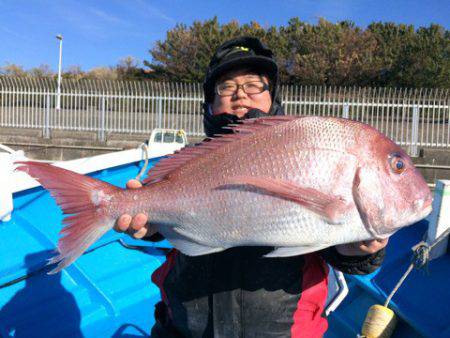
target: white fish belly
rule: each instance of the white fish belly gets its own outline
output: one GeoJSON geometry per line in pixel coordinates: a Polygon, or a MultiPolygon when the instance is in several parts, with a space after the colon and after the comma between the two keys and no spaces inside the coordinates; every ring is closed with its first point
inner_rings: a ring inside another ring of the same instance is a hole
{"type": "MultiPolygon", "coordinates": [[[[189,240],[209,246],[226,248],[235,246],[252,245],[283,246],[315,246],[319,245],[330,246],[342,243],[368,239],[370,235],[360,220],[356,209],[348,214],[339,224],[332,224],[327,222],[323,218],[294,202],[252,191],[215,191],[210,198],[191,202],[196,208],[187,208],[190,212],[171,213],[166,220],[173,225],[173,230],[181,236],[189,240]]],[[[183,208],[179,210],[187,210],[183,208]]]]}

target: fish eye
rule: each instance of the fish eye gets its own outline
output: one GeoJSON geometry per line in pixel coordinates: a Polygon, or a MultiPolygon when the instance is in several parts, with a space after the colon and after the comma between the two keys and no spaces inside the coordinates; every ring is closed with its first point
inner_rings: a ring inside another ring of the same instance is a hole
{"type": "Polygon", "coordinates": [[[390,157],[389,162],[390,160],[390,166],[392,171],[397,174],[400,174],[404,172],[406,168],[406,164],[403,158],[398,154],[394,154],[390,157]]]}

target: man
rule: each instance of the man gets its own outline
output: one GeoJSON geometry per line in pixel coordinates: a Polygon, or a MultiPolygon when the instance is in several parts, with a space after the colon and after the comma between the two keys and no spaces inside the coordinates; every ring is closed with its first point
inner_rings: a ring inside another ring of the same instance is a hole
{"type": "MultiPolygon", "coordinates": [[[[266,247],[239,247],[209,255],[189,257],[173,249],[168,255],[166,262],[153,274],[152,279],[160,288],[163,300],[156,307],[155,316],[157,321],[152,331],[153,337],[321,337],[327,329],[327,322],[323,315],[327,292],[327,263],[346,273],[362,274],[374,271],[381,263],[387,241],[374,241],[341,245],[308,255],[283,258],[267,258],[261,257],[273,249],[266,247]]],[[[220,46],[210,63],[204,84],[205,102],[204,126],[207,136],[231,132],[226,126],[239,120],[252,117],[283,114],[278,95],[278,69],[271,52],[257,38],[243,37],[226,42],[220,46]]],[[[122,215],[116,226],[117,231],[125,231],[135,238],[144,238],[147,233],[147,214],[138,214],[133,218],[129,215],[122,215]]],[[[128,188],[140,188],[140,182],[130,180],[128,188]]]]}

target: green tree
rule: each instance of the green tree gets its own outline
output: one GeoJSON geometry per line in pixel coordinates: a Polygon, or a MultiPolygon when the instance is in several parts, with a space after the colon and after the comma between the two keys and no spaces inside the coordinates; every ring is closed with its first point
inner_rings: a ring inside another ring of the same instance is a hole
{"type": "Polygon", "coordinates": [[[400,84],[404,75],[405,70],[407,66],[409,56],[411,52],[415,37],[415,31],[413,25],[406,25],[402,24],[398,25],[394,23],[374,23],[369,25],[367,30],[372,33],[377,41],[377,48],[373,55],[380,63],[382,65],[376,79],[376,83],[383,86],[400,84]]]}
{"type": "Polygon", "coordinates": [[[231,38],[244,35],[257,36],[273,50],[280,67],[280,75],[283,82],[302,84],[398,86],[419,87],[450,87],[450,40],[449,31],[438,25],[432,25],[415,30],[411,25],[388,23],[373,23],[366,29],[361,29],[348,20],[334,24],[323,19],[314,25],[303,22],[298,18],[290,18],[287,25],[276,28],[272,26],[264,27],[256,22],[241,25],[236,21],[220,25],[217,17],[203,22],[196,21],[190,26],[178,24],[168,32],[164,41],[158,41],[150,51],[152,61],[144,61],[144,65],[150,68],[151,78],[169,80],[199,82],[203,80],[208,63],[215,49],[222,43],[231,38]]]}
{"type": "Polygon", "coordinates": [[[154,62],[144,61],[144,64],[149,67],[153,71],[155,76],[166,80],[185,81],[200,81],[203,79],[205,70],[212,55],[216,47],[223,41],[234,36],[239,35],[239,26],[236,21],[230,23],[224,27],[220,26],[216,16],[212,19],[204,22],[195,21],[190,28],[182,24],[175,25],[175,28],[167,32],[166,41],[157,41],[155,46],[150,52],[154,62]]]}
{"type": "Polygon", "coordinates": [[[363,31],[350,22],[346,21],[333,24],[321,18],[316,26],[301,22],[298,18],[290,19],[286,32],[288,43],[288,52],[286,72],[288,81],[303,84],[350,85],[364,85],[372,82],[379,66],[372,56],[377,44],[376,40],[367,32],[363,31]]]}
{"type": "Polygon", "coordinates": [[[428,27],[422,27],[417,30],[413,43],[411,44],[409,52],[405,57],[404,65],[405,64],[403,77],[399,81],[400,86],[415,87],[450,87],[450,45],[449,32],[444,30],[440,25],[431,25],[428,27]]]}
{"type": "Polygon", "coordinates": [[[414,87],[450,87],[450,38],[449,31],[438,25],[432,25],[415,30],[412,25],[397,25],[393,23],[374,23],[369,26],[368,29],[378,41],[378,46],[374,54],[374,58],[377,58],[382,67],[376,81],[378,85],[389,86],[414,87]]]}

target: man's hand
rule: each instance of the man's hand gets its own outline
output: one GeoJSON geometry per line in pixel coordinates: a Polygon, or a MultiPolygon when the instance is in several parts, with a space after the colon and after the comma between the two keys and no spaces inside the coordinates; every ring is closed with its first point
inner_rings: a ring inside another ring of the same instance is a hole
{"type": "Polygon", "coordinates": [[[336,249],[341,255],[350,256],[362,256],[376,253],[377,252],[387,246],[388,239],[379,240],[375,239],[373,240],[365,241],[346,244],[338,245],[337,244],[336,249]]]}
{"type": "MultiPolygon", "coordinates": [[[[149,227],[147,223],[148,219],[147,215],[143,213],[139,213],[132,217],[131,215],[125,214],[121,215],[118,219],[113,229],[119,232],[125,232],[136,239],[140,239],[146,236],[149,232],[149,227]]],[[[142,187],[142,184],[137,180],[132,179],[128,181],[126,185],[128,189],[138,189],[142,187]]]]}

